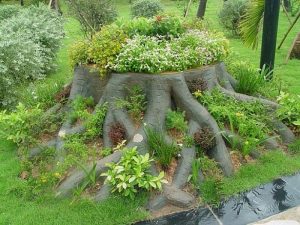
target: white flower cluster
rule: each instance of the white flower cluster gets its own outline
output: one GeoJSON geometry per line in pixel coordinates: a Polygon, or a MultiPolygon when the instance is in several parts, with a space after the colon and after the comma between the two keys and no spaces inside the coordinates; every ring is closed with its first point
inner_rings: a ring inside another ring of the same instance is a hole
{"type": "Polygon", "coordinates": [[[126,43],[123,46],[121,51],[116,58],[112,66],[112,69],[118,72],[135,72],[158,73],[169,71],[182,71],[191,68],[209,64],[220,60],[226,56],[228,46],[225,38],[218,34],[213,34],[206,31],[190,30],[176,38],[171,38],[167,39],[161,36],[153,36],[155,37],[140,35],[135,35],[132,39],[128,39],[126,43]]]}

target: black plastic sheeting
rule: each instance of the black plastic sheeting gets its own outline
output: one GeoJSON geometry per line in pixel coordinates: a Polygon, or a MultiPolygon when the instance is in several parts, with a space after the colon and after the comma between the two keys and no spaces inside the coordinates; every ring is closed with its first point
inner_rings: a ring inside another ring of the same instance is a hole
{"type": "Polygon", "coordinates": [[[290,176],[277,179],[272,182],[258,187],[252,190],[230,198],[226,201],[222,202],[218,208],[213,209],[213,213],[209,208],[203,207],[183,212],[173,214],[149,221],[136,222],[135,225],[216,225],[220,224],[227,225],[245,225],[249,223],[256,222],[263,219],[286,210],[293,207],[300,205],[300,173],[293,176],[290,176]]]}

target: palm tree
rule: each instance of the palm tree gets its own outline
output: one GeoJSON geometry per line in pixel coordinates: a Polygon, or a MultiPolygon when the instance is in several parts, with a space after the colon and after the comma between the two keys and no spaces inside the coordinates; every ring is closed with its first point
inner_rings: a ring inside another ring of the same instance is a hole
{"type": "Polygon", "coordinates": [[[242,37],[245,43],[253,48],[257,48],[258,44],[259,30],[263,29],[261,54],[260,69],[265,67],[272,72],[274,66],[277,34],[280,4],[280,0],[252,0],[247,11],[244,19],[241,23],[241,31],[242,37]]]}

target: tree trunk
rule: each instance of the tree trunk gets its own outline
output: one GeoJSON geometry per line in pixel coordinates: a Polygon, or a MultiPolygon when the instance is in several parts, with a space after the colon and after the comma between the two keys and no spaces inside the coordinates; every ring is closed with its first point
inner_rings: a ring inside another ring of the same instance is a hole
{"type": "Polygon", "coordinates": [[[201,19],[203,19],[205,14],[206,8],[207,0],[200,0],[198,9],[197,13],[197,17],[201,19]]]}
{"type": "MultiPolygon", "coordinates": [[[[275,56],[276,48],[276,41],[277,37],[278,25],[280,6],[280,0],[265,0],[264,15],[263,25],[262,46],[261,52],[260,67],[261,69],[265,67],[265,65],[268,70],[272,71],[274,67],[275,56]]],[[[270,76],[270,79],[272,79],[272,76],[270,76]]]]}
{"type": "Polygon", "coordinates": [[[24,6],[24,0],[20,0],[20,5],[23,6],[24,6]]]}

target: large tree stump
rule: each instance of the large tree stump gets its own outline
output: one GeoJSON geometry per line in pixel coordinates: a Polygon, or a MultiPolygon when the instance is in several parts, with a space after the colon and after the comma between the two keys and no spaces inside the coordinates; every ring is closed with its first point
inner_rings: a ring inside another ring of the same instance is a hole
{"type": "MultiPolygon", "coordinates": [[[[128,73],[121,74],[113,73],[102,80],[97,72],[91,72],[89,67],[76,67],[75,74],[69,99],[71,102],[77,94],[86,97],[92,96],[96,102],[100,105],[106,102],[108,105],[108,109],[103,128],[103,141],[105,147],[112,147],[112,142],[109,136],[109,131],[113,123],[119,123],[125,128],[126,132],[127,147],[137,146],[140,153],[144,154],[148,151],[147,138],[143,126],[136,128],[127,111],[116,107],[116,100],[126,98],[126,90],[135,85],[139,85],[145,92],[147,101],[147,105],[142,124],[145,123],[154,129],[164,130],[166,114],[169,108],[175,107],[180,109],[186,113],[186,117],[189,122],[189,135],[193,136],[199,128],[208,127],[214,134],[215,140],[215,144],[208,152],[209,157],[213,158],[219,165],[225,175],[230,176],[233,172],[233,167],[228,149],[223,138],[222,133],[217,123],[205,107],[198,102],[191,93],[189,85],[193,84],[196,79],[200,79],[204,82],[207,91],[217,88],[225,95],[232,97],[240,101],[259,101],[271,110],[275,109],[279,106],[275,103],[266,99],[249,96],[235,92],[234,88],[237,82],[232,76],[227,73],[223,63],[216,64],[198,69],[194,69],[183,72],[156,74],[128,73]]],[[[183,189],[188,181],[188,177],[191,172],[191,166],[195,156],[195,146],[181,149],[182,156],[174,174],[171,184],[164,186],[163,192],[153,198],[149,204],[151,209],[157,209],[164,206],[167,202],[179,206],[186,206],[192,202],[191,196],[183,194],[183,189]],[[169,193],[178,191],[178,196],[175,200],[176,193],[169,193]]],[[[73,189],[82,183],[86,175],[82,170],[74,170],[74,172],[60,183],[57,188],[57,195],[62,196],[67,196],[71,194],[73,189]]],[[[84,132],[85,128],[81,126],[71,125],[70,121],[66,121],[62,126],[56,138],[48,144],[57,148],[58,160],[63,160],[63,137],[67,134],[84,132]]],[[[97,176],[107,170],[106,163],[119,161],[122,155],[122,151],[117,151],[110,155],[96,162],[96,170],[97,176]]],[[[110,186],[104,185],[95,196],[95,200],[101,200],[108,197],[110,193],[110,186]]],[[[282,128],[280,128],[283,135],[291,134],[290,140],[294,139],[290,131],[280,122],[276,124],[282,128]]],[[[31,155],[39,154],[36,147],[31,155]]],[[[153,174],[157,173],[155,168],[153,168],[153,174]]],[[[88,165],[87,168],[92,168],[92,165],[88,165]]]]}

